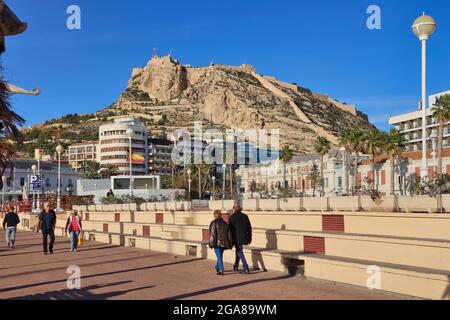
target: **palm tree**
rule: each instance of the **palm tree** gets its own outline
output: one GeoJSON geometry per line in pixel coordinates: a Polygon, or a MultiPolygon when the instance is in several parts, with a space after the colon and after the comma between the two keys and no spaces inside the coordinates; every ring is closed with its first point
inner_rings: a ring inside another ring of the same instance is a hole
{"type": "Polygon", "coordinates": [[[440,97],[438,102],[432,109],[433,114],[433,118],[437,120],[439,124],[438,143],[438,169],[439,177],[442,177],[443,170],[442,169],[442,153],[443,145],[444,127],[450,120],[450,94],[445,95],[440,97]]]}
{"type": "Polygon", "coordinates": [[[233,163],[235,158],[234,157],[234,149],[232,149],[226,148],[224,163],[229,167],[229,175],[230,191],[230,195],[232,198],[233,192],[233,163]]]}
{"type": "Polygon", "coordinates": [[[343,164],[345,180],[346,180],[345,187],[345,192],[348,196],[349,192],[349,184],[350,186],[349,179],[349,153],[351,149],[351,139],[352,129],[346,128],[341,131],[340,136],[338,142],[339,142],[339,146],[345,149],[343,157],[343,164]]]}
{"type": "Polygon", "coordinates": [[[82,179],[99,179],[99,173],[101,169],[101,167],[99,163],[95,161],[87,161],[85,167],[85,172],[81,175],[82,179]]]}
{"type": "Polygon", "coordinates": [[[15,150],[14,147],[10,141],[14,141],[20,144],[23,142],[23,135],[18,127],[24,125],[25,120],[17,114],[11,110],[11,106],[9,100],[9,92],[4,82],[0,79],[0,189],[3,189],[3,181],[2,177],[12,158],[15,154],[15,150]]]}
{"type": "Polygon", "coordinates": [[[199,199],[202,199],[202,167],[203,163],[199,164],[198,164],[196,168],[197,168],[198,178],[199,179],[198,184],[198,191],[199,199]]]}
{"type": "Polygon", "coordinates": [[[321,194],[322,198],[325,194],[325,192],[324,187],[325,189],[324,180],[324,156],[330,151],[331,147],[331,142],[325,137],[323,137],[319,136],[316,141],[314,145],[314,148],[317,153],[320,154],[321,158],[320,176],[321,182],[321,194]]]}
{"type": "Polygon", "coordinates": [[[286,164],[293,159],[293,151],[290,147],[289,145],[286,145],[281,149],[279,158],[283,163],[283,189],[286,189],[286,164]]]}
{"type": "Polygon", "coordinates": [[[371,185],[371,189],[375,191],[375,159],[376,155],[380,154],[382,150],[383,143],[382,136],[379,131],[375,129],[372,129],[365,133],[363,138],[366,151],[370,154],[371,154],[371,169],[373,177],[372,178],[371,185]]]}
{"type": "Polygon", "coordinates": [[[14,146],[10,143],[5,141],[2,139],[0,139],[0,190],[3,189],[3,181],[2,176],[3,178],[4,173],[11,162],[10,162],[12,158],[15,154],[14,146]]]}
{"type": "Polygon", "coordinates": [[[401,135],[400,131],[396,130],[397,129],[392,128],[388,134],[384,133],[384,139],[385,143],[383,147],[386,152],[390,158],[390,184],[391,182],[390,191],[391,195],[395,195],[395,183],[394,178],[395,180],[394,174],[395,158],[403,152],[407,144],[407,140],[401,135]]]}
{"type": "Polygon", "coordinates": [[[23,135],[18,127],[24,125],[25,121],[23,118],[11,110],[11,106],[9,100],[9,92],[4,82],[0,79],[0,138],[4,138],[11,139],[19,143],[23,142],[23,135]]]}
{"type": "Polygon", "coordinates": [[[108,164],[106,165],[101,167],[99,171],[101,177],[104,178],[110,178],[113,176],[117,176],[119,173],[119,169],[115,166],[112,164],[108,164]]]}
{"type": "Polygon", "coordinates": [[[358,185],[358,176],[359,158],[359,154],[363,152],[364,150],[363,136],[364,134],[362,130],[358,129],[352,129],[351,132],[349,139],[350,137],[350,144],[351,148],[350,150],[354,153],[355,157],[354,176],[355,182],[355,186],[356,190],[359,186],[358,185]]]}

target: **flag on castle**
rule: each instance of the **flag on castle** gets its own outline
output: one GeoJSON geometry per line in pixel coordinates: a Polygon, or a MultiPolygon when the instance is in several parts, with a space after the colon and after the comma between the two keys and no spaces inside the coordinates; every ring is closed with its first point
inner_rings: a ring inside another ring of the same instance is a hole
{"type": "Polygon", "coordinates": [[[132,162],[135,163],[144,163],[145,161],[145,157],[143,155],[135,153],[136,154],[132,154],[132,162]]]}

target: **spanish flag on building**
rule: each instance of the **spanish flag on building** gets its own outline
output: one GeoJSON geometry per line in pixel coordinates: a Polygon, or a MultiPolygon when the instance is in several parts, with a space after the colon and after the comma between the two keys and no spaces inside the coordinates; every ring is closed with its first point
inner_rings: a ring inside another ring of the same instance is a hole
{"type": "Polygon", "coordinates": [[[132,162],[135,163],[141,163],[145,162],[145,157],[143,155],[139,154],[135,154],[137,153],[133,154],[132,155],[132,162]]]}

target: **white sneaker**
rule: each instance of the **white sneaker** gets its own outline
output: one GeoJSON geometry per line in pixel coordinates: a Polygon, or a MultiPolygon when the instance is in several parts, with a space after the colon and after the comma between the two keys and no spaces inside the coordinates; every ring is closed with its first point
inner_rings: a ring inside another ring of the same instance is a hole
{"type": "Polygon", "coordinates": [[[77,249],[72,250],[75,252],[77,252],[77,249]]]}
{"type": "Polygon", "coordinates": [[[73,249],[70,249],[69,252],[73,252],[73,249]]]}

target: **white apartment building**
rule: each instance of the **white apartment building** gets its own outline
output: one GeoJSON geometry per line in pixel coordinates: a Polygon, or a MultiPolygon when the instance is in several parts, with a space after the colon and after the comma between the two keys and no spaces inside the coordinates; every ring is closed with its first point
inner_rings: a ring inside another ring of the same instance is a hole
{"type": "Polygon", "coordinates": [[[94,161],[98,161],[97,157],[98,153],[98,141],[89,141],[91,142],[77,143],[69,146],[68,151],[68,157],[69,163],[72,167],[74,171],[80,172],[84,172],[86,167],[87,162],[94,161]]]}
{"type": "MultiPolygon", "coordinates": [[[[407,151],[420,151],[422,148],[422,111],[420,106],[418,111],[392,117],[389,120],[389,124],[400,130],[408,142],[407,151]]],[[[436,94],[429,97],[429,108],[427,108],[427,147],[430,151],[437,146],[438,128],[437,120],[433,119],[432,108],[439,97],[445,94],[450,94],[450,90],[436,94]]],[[[444,147],[450,146],[450,121],[444,129],[444,138],[443,143],[444,147]]]]}
{"type": "Polygon", "coordinates": [[[129,137],[126,133],[130,128],[133,132],[131,139],[132,154],[137,154],[146,159],[143,163],[132,163],[133,175],[146,175],[148,171],[148,132],[146,127],[136,118],[116,118],[113,123],[106,124],[99,127],[99,143],[98,160],[101,165],[113,165],[117,167],[120,175],[130,175],[130,157],[129,153],[130,145],[129,137]]]}

